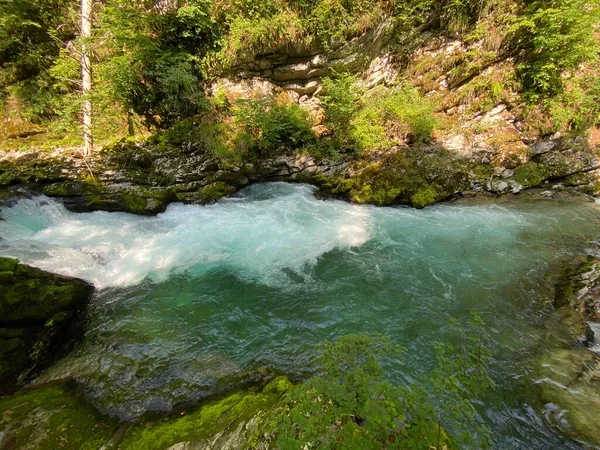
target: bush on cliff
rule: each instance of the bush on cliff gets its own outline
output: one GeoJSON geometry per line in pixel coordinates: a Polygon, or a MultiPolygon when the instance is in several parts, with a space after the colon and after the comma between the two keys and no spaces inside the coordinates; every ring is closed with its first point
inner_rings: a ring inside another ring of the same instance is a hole
{"type": "Polygon", "coordinates": [[[325,121],[338,145],[353,148],[360,153],[367,153],[403,143],[424,143],[430,140],[436,124],[432,105],[415,89],[406,84],[393,90],[379,89],[366,96],[357,78],[345,72],[333,78],[325,78],[322,99],[325,121]]]}
{"type": "Polygon", "coordinates": [[[510,36],[512,49],[516,52],[517,62],[517,75],[527,95],[534,101],[541,96],[552,96],[562,91],[565,79],[571,71],[575,70],[584,62],[595,58],[600,47],[594,35],[600,16],[600,6],[597,2],[588,0],[529,0],[523,2],[523,12],[516,20],[512,27],[510,36]]]}

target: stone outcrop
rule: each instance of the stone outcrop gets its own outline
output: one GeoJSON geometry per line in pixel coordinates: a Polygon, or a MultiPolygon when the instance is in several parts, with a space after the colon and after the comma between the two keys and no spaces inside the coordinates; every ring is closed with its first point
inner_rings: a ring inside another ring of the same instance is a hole
{"type": "Polygon", "coordinates": [[[322,78],[339,73],[364,73],[367,87],[373,87],[382,83],[391,84],[398,73],[397,64],[392,53],[387,53],[385,49],[398,31],[394,20],[382,20],[379,24],[362,35],[345,42],[341,42],[326,51],[317,45],[296,47],[288,46],[267,54],[261,54],[252,59],[236,63],[214,80],[207,89],[207,95],[212,96],[224,95],[230,102],[240,99],[254,99],[267,97],[278,91],[283,91],[295,102],[318,115],[317,111],[320,103],[318,95],[322,88],[322,78]]]}
{"type": "Polygon", "coordinates": [[[82,280],[52,274],[19,263],[12,258],[0,258],[0,393],[6,393],[25,382],[34,374],[45,368],[52,359],[64,352],[78,331],[80,313],[89,300],[94,288],[82,280]]]}

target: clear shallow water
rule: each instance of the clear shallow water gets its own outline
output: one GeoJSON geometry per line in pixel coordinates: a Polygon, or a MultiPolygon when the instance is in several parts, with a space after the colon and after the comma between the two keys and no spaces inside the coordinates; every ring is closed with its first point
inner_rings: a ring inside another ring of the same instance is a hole
{"type": "Polygon", "coordinates": [[[311,359],[319,343],[345,334],[368,331],[387,333],[409,350],[393,374],[398,382],[408,382],[431,368],[434,360],[433,342],[448,338],[450,316],[466,322],[471,311],[478,311],[487,323],[494,358],[491,369],[499,389],[488,396],[480,409],[492,429],[497,447],[529,449],[579,448],[551,431],[543,422],[536,395],[534,361],[546,346],[544,322],[549,313],[544,305],[552,292],[545,275],[562,261],[600,236],[600,214],[594,205],[575,201],[518,200],[501,204],[467,204],[441,205],[421,211],[405,208],[378,208],[316,199],[310,186],[275,183],[251,186],[236,197],[211,206],[171,205],[165,213],[153,218],[103,212],[72,214],[56,201],[45,198],[24,199],[0,211],[0,254],[15,257],[45,269],[90,280],[101,289],[90,308],[87,336],[77,349],[48,371],[46,378],[75,377],[93,402],[102,410],[123,417],[134,417],[148,410],[166,410],[180,402],[205,396],[232,381],[264,369],[304,375],[312,370],[311,359]]]}

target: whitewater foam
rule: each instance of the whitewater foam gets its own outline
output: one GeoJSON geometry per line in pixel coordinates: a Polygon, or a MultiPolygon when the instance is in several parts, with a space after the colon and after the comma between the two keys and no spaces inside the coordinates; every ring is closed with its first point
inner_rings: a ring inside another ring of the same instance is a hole
{"type": "Polygon", "coordinates": [[[150,218],[121,213],[98,212],[79,214],[68,212],[60,202],[43,196],[20,200],[10,207],[0,209],[3,219],[0,223],[0,254],[18,258],[24,262],[56,273],[83,278],[101,288],[136,285],[148,277],[157,281],[165,280],[172,273],[178,273],[193,269],[196,274],[215,265],[225,265],[245,276],[268,283],[285,268],[295,271],[316,262],[321,255],[335,248],[344,248],[364,245],[370,238],[369,209],[340,202],[323,202],[314,198],[312,186],[275,184],[254,186],[241,196],[208,206],[173,204],[162,214],[150,218]]]}

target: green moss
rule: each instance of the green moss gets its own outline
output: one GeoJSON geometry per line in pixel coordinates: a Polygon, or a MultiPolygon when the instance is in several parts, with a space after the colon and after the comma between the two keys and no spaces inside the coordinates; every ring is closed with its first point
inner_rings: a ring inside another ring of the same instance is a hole
{"type": "Polygon", "coordinates": [[[525,164],[520,166],[516,169],[513,177],[516,182],[525,187],[533,187],[541,185],[542,183],[547,177],[541,167],[537,164],[533,162],[529,162],[525,164]]]}
{"type": "Polygon", "coordinates": [[[58,181],[64,178],[61,172],[61,168],[64,167],[64,161],[60,160],[44,159],[38,159],[33,157],[29,160],[23,160],[13,161],[7,160],[0,162],[0,186],[6,186],[21,183],[49,183],[58,181]]]}
{"type": "Polygon", "coordinates": [[[201,203],[210,203],[235,192],[236,188],[221,181],[216,181],[218,182],[213,183],[198,190],[197,197],[201,203]]]}
{"type": "Polygon", "coordinates": [[[132,192],[120,192],[118,195],[118,201],[122,206],[124,211],[129,212],[136,214],[140,214],[145,212],[148,200],[132,192]]]}
{"type": "Polygon", "coordinates": [[[268,395],[282,395],[289,391],[293,386],[293,385],[286,376],[279,376],[269,383],[263,390],[263,394],[268,395]]]}
{"type": "Polygon", "coordinates": [[[11,258],[1,257],[0,260],[0,272],[13,272],[15,268],[18,263],[18,260],[11,258]]]}
{"type": "Polygon", "coordinates": [[[417,149],[406,149],[394,153],[369,164],[357,165],[348,173],[352,176],[345,179],[336,180],[337,185],[330,190],[335,193],[347,192],[351,200],[361,203],[369,203],[379,205],[387,205],[396,203],[405,204],[420,208],[430,205],[450,196],[458,191],[469,188],[469,180],[470,166],[468,162],[445,151],[439,151],[427,153],[421,152],[417,149]]]}
{"type": "Polygon", "coordinates": [[[50,185],[43,188],[43,193],[48,196],[53,197],[68,197],[74,195],[72,183],[55,183],[50,185]]]}
{"type": "Polygon", "coordinates": [[[42,270],[19,264],[14,259],[6,258],[0,258],[0,267],[12,269],[14,275],[11,282],[5,282],[0,287],[0,315],[4,321],[34,321],[44,322],[53,315],[68,309],[75,307],[85,301],[92,290],[91,286],[80,280],[66,278],[47,273],[42,270]]]}
{"type": "Polygon", "coordinates": [[[411,206],[421,209],[425,207],[436,203],[439,199],[439,195],[437,191],[431,186],[424,186],[419,189],[416,194],[411,197],[411,206]]]}
{"type": "Polygon", "coordinates": [[[118,426],[115,422],[100,416],[95,410],[88,406],[81,400],[61,388],[54,387],[38,389],[8,397],[0,398],[0,429],[4,429],[8,436],[13,439],[14,447],[20,449],[43,450],[69,449],[78,450],[97,450],[107,443],[116,431],[118,426]]]}
{"type": "Polygon", "coordinates": [[[140,450],[165,449],[179,442],[190,441],[198,441],[214,435],[224,430],[234,430],[240,422],[247,421],[254,417],[258,412],[271,410],[277,403],[285,392],[292,386],[285,376],[274,379],[262,392],[239,392],[204,405],[198,409],[175,419],[167,419],[139,424],[131,427],[121,445],[122,450],[140,450]]]}
{"type": "Polygon", "coordinates": [[[52,327],[61,322],[62,322],[68,318],[69,318],[69,313],[65,311],[63,311],[56,314],[55,314],[49,319],[45,322],[44,326],[47,327],[52,327]]]}

